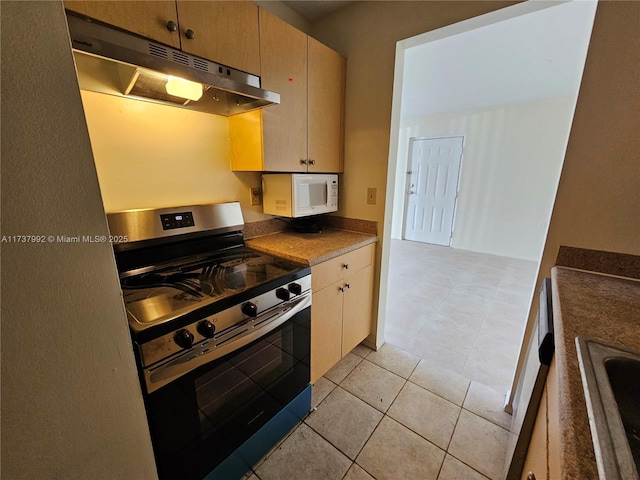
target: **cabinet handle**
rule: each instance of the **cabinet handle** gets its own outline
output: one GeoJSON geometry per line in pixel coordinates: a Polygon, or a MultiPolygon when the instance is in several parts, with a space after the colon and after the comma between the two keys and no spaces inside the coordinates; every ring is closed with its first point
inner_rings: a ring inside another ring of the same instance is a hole
{"type": "Polygon", "coordinates": [[[316,161],[312,159],[310,161],[309,159],[309,164],[311,165],[315,165],[316,163],[316,161]]]}
{"type": "Polygon", "coordinates": [[[168,21],[166,25],[167,29],[171,32],[176,32],[178,29],[177,23],[171,20],[169,21],[168,21]]]}
{"type": "Polygon", "coordinates": [[[350,284],[345,284],[345,288],[348,289],[350,289],[350,284]]]}
{"type": "Polygon", "coordinates": [[[343,264],[343,268],[348,269],[349,269],[349,264],[343,264]]]}
{"type": "Polygon", "coordinates": [[[185,31],[185,35],[188,39],[193,40],[195,37],[196,36],[194,31],[192,29],[188,29],[185,31]]]}
{"type": "Polygon", "coordinates": [[[345,290],[345,288],[343,287],[339,287],[339,291],[342,292],[346,291],[345,290]]]}
{"type": "Polygon", "coordinates": [[[308,160],[302,159],[301,158],[300,163],[304,165],[308,165],[308,160]]]}
{"type": "Polygon", "coordinates": [[[530,471],[527,476],[527,480],[536,480],[536,477],[534,473],[530,471]]]}

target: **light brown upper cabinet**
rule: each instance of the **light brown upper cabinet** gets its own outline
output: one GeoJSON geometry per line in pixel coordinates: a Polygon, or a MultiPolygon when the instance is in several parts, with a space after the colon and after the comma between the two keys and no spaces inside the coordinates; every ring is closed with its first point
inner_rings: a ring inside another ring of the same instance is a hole
{"type": "Polygon", "coordinates": [[[309,171],[326,172],[343,172],[343,120],[344,92],[346,63],[344,58],[336,52],[309,36],[308,43],[308,147],[309,171]]]}
{"type": "Polygon", "coordinates": [[[263,88],[280,94],[280,104],[263,109],[264,170],[306,172],[306,165],[301,162],[307,158],[307,35],[261,8],[260,13],[260,51],[262,66],[261,84],[263,88]]]}
{"type": "Polygon", "coordinates": [[[342,172],[343,136],[343,110],[345,59],[337,53],[261,8],[260,13],[260,39],[262,88],[280,93],[280,104],[256,111],[229,117],[231,144],[232,170],[296,172],[342,172]]]}
{"type": "Polygon", "coordinates": [[[180,48],[180,35],[178,31],[178,15],[175,1],[100,1],[92,0],[76,1],[65,0],[64,5],[66,9],[143,36],[160,42],[176,48],[180,48]]]}
{"type": "Polygon", "coordinates": [[[185,0],[171,1],[98,1],[92,0],[78,1],[73,0],[64,2],[65,7],[69,10],[140,35],[224,65],[260,76],[260,54],[257,4],[247,1],[189,1],[185,0]]]}
{"type": "Polygon", "coordinates": [[[202,57],[233,68],[260,76],[260,57],[258,15],[258,6],[252,2],[246,1],[196,1],[178,0],[177,3],[183,51],[202,57]]]}

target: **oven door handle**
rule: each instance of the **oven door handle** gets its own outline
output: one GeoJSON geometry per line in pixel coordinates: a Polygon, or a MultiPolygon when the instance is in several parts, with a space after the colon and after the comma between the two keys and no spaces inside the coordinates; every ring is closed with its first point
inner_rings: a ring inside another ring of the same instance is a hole
{"type": "Polygon", "coordinates": [[[190,350],[167,362],[151,369],[144,369],[144,375],[148,393],[151,393],[178,378],[200,366],[222,357],[258,339],[274,330],[303,310],[311,306],[311,292],[309,291],[286,302],[246,323],[245,332],[233,338],[213,345],[211,340],[202,342],[193,346],[190,350]]]}

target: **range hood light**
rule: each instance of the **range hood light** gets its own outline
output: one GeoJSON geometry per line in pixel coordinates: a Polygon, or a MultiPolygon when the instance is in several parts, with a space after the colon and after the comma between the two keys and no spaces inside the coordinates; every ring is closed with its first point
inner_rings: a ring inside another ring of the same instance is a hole
{"type": "Polygon", "coordinates": [[[203,86],[199,83],[172,76],[169,76],[166,84],[166,90],[168,94],[179,97],[195,101],[199,100],[203,94],[203,86]]]}

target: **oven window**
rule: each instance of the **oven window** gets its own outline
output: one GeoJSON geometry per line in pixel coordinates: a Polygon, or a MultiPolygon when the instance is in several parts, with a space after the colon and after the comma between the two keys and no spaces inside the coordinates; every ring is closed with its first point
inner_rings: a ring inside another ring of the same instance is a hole
{"type": "Polygon", "coordinates": [[[297,372],[304,364],[305,359],[294,357],[297,353],[294,348],[293,328],[290,324],[287,328],[275,332],[253,344],[248,348],[195,380],[196,397],[202,434],[206,437],[210,431],[220,430],[226,424],[235,425],[228,435],[235,437],[235,432],[238,428],[252,430],[252,423],[261,423],[260,418],[274,410],[278,411],[281,401],[285,399],[278,391],[289,381],[295,381],[301,372],[297,372]],[[261,403],[257,408],[251,406],[256,403],[256,399],[260,399],[261,403]]]}
{"type": "Polygon", "coordinates": [[[259,429],[303,390],[309,382],[310,328],[310,309],[305,309],[274,331],[235,352],[204,366],[151,394],[147,401],[161,479],[188,478],[202,478],[259,429]],[[186,475],[184,469],[185,463],[195,466],[193,476],[186,475]],[[183,466],[174,472],[175,465],[183,466]]]}

